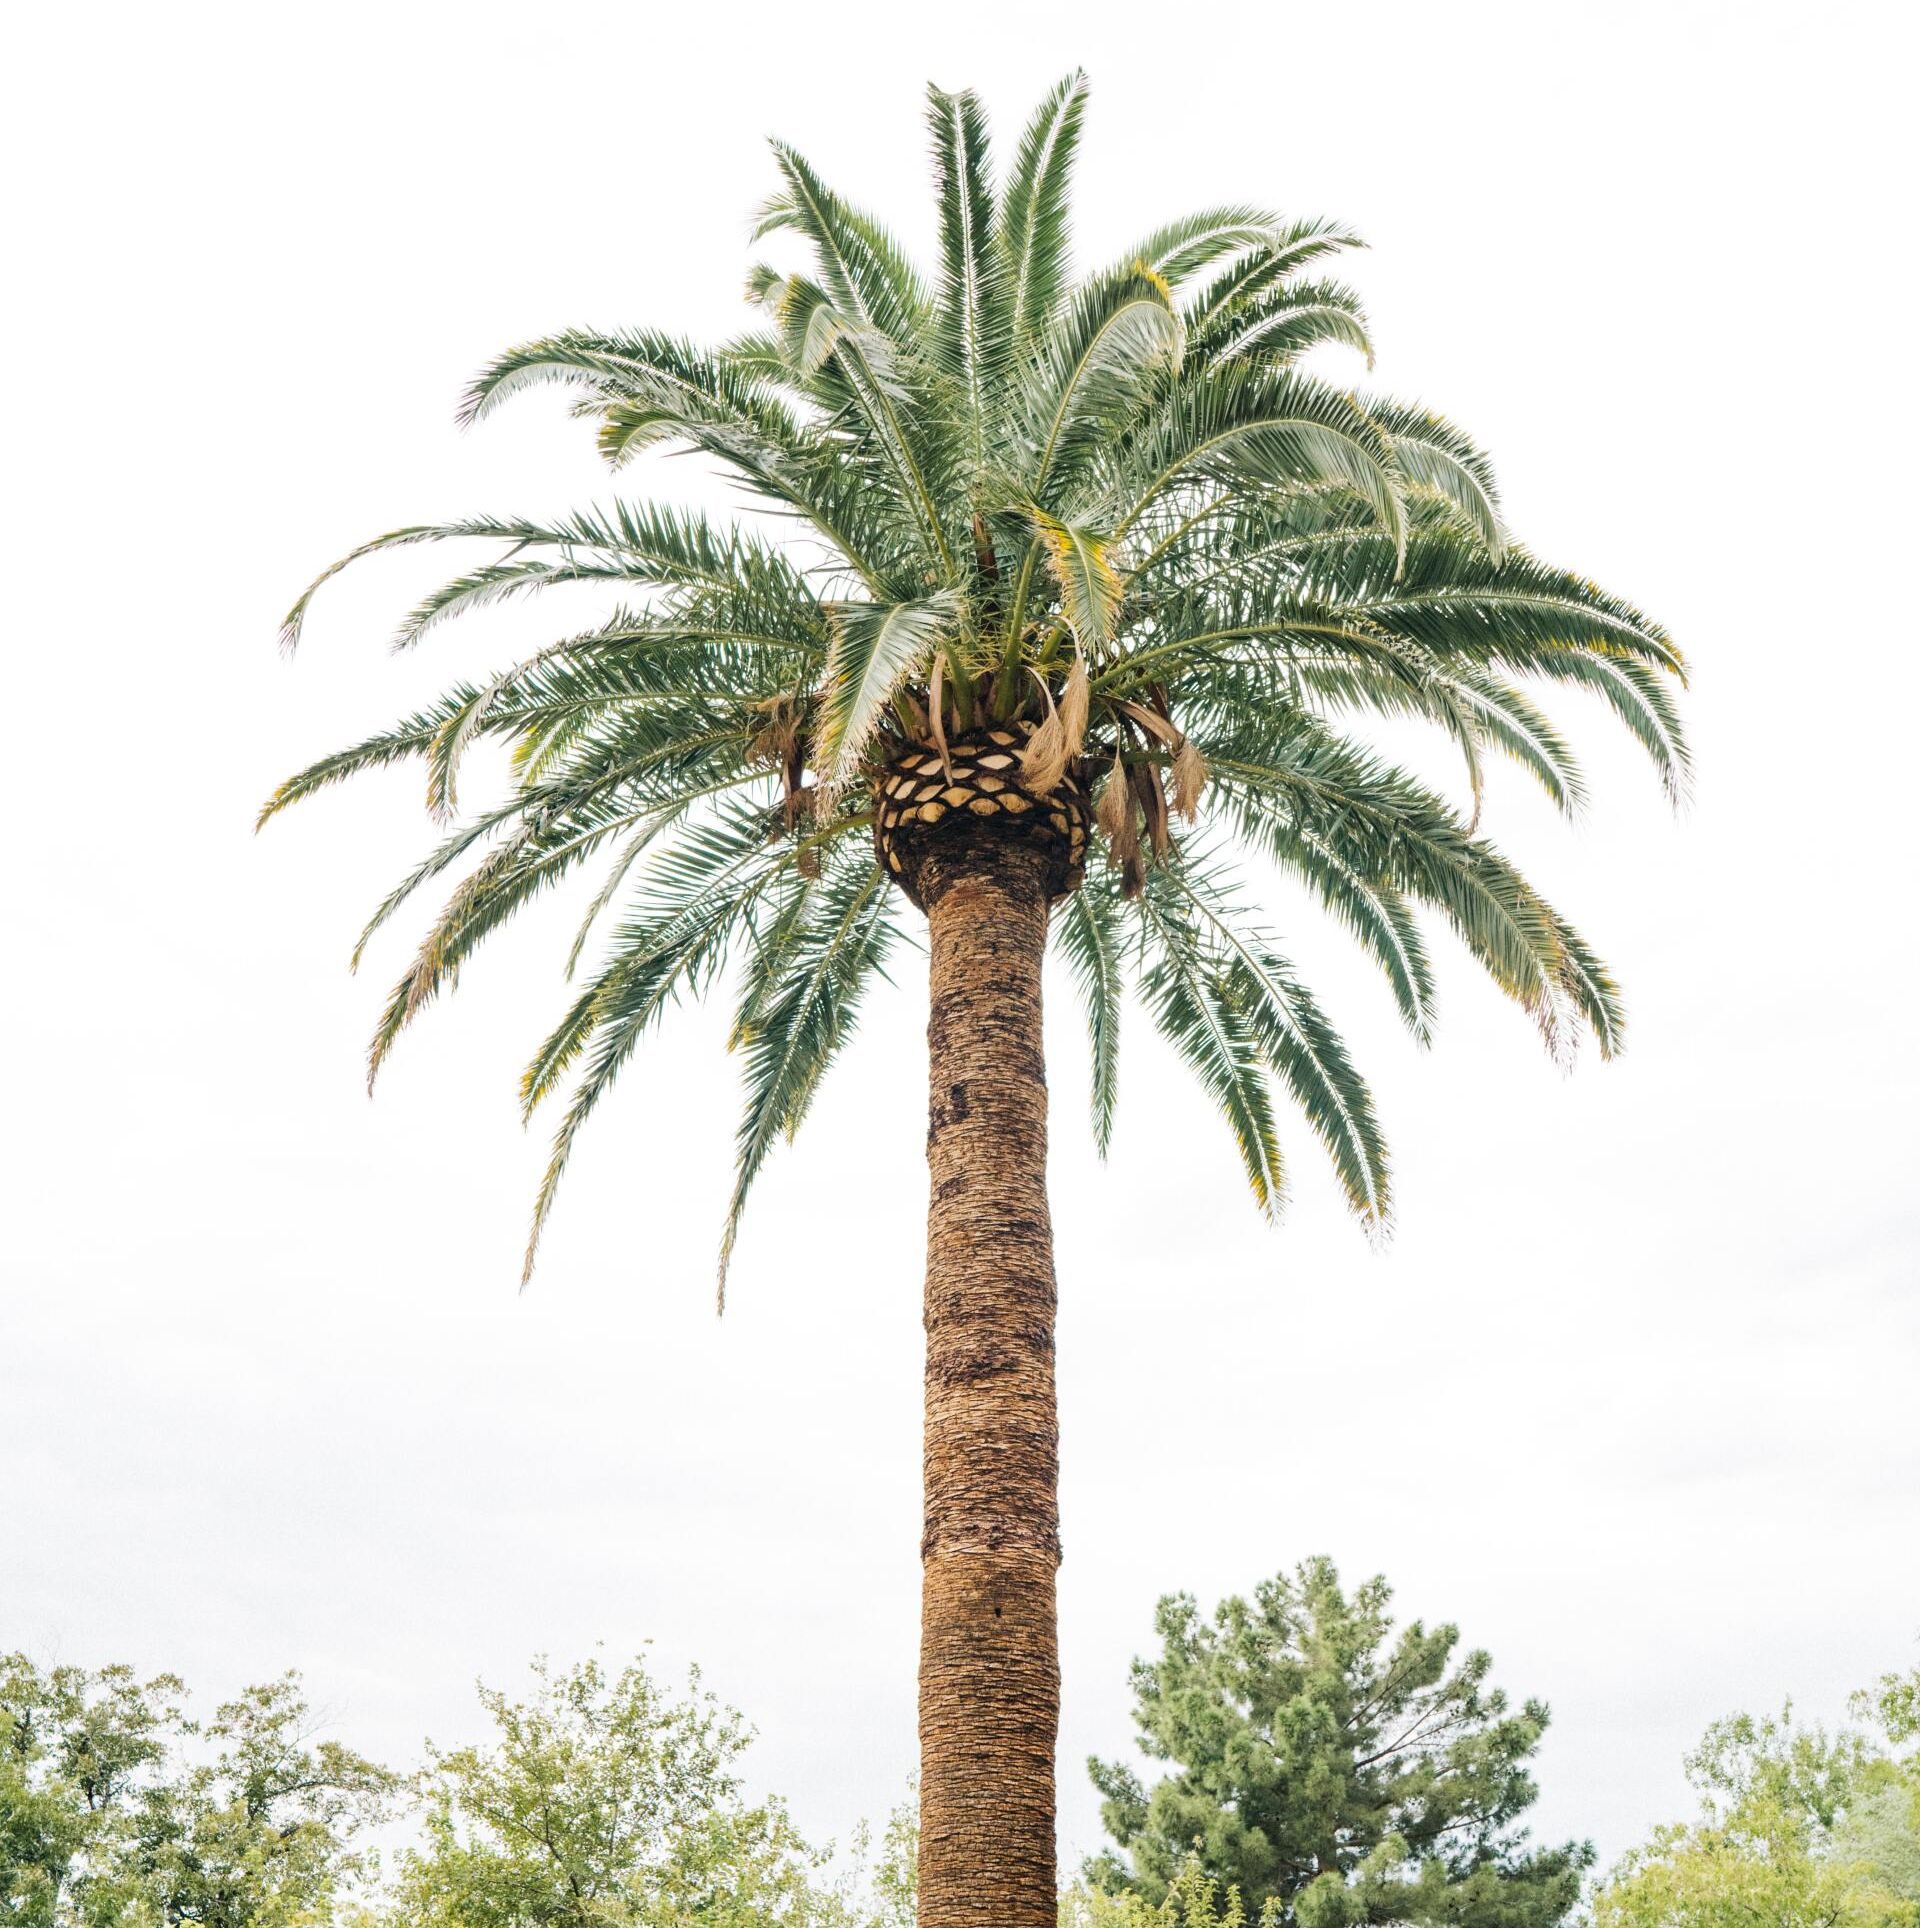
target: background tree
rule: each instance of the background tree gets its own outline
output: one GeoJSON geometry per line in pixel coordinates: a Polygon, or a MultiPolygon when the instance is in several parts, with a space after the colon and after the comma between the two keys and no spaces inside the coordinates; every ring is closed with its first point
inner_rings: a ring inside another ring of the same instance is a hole
{"type": "Polygon", "coordinates": [[[302,1928],[334,1919],[335,1907],[375,1870],[358,1839],[384,1812],[392,1781],[383,1770],[333,1741],[314,1741],[296,1675],[249,1689],[200,1726],[183,1717],[181,1683],[170,1675],[143,1682],[127,1667],[37,1669],[21,1655],[0,1659],[0,1904],[25,1928],[302,1928]]]}
{"type": "Polygon", "coordinates": [[[734,1041],[747,1085],[721,1274],[751,1185],[775,1143],[800,1127],[907,915],[925,914],[930,963],[919,1913],[930,1928],[1053,1928],[1058,1436],[1041,982],[1051,932],[1088,1008],[1096,1135],[1111,1129],[1122,994],[1127,982],[1224,1113],[1263,1211],[1285,1196],[1279,1110],[1297,1104],[1365,1225],[1387,1223],[1390,1175],[1370,1095],[1343,1043],[1245,894],[1238,858],[1267,858],[1306,883],[1379,965],[1411,1031],[1429,1034],[1435,984],[1416,910],[1437,913],[1562,1055],[1584,1031],[1609,1055],[1623,1035],[1618,991],[1593,950],[1478,830],[1487,757],[1511,756],[1568,812],[1585,793],[1568,745],[1522,684],[1565,684],[1607,703],[1678,793],[1687,765],[1670,691],[1681,658],[1646,615],[1507,540],[1485,454],[1427,410],[1320,379],[1302,359],[1322,346],[1367,351],[1359,300],[1325,268],[1354,238],[1336,225],[1226,205],[1170,222],[1077,283],[1068,266],[1070,180],[1086,93],[1074,75],[1041,103],[997,188],[978,98],[930,94],[939,248],[933,276],[784,144],[759,235],[807,257],[750,271],[762,325],[714,351],[651,330],[569,331],[506,352],[472,385],[468,421],[534,383],[565,382],[613,462],[668,445],[705,452],[774,514],[783,539],[625,500],[560,518],[511,515],[407,526],[355,553],[450,540],[493,541],[494,555],[427,596],[400,631],[404,647],[472,608],[589,584],[627,599],[610,618],[499,671],[461,679],[429,708],[293,777],[266,815],[360,771],[417,758],[446,838],[380,905],[375,930],[431,883],[456,881],[378,1021],[370,1067],[512,914],[588,864],[600,872],[575,956],[608,918],[598,958],[521,1080],[527,1110],[568,1091],[533,1219],[537,1239],[579,1132],[666,1010],[738,966],[734,1041]],[[1373,753],[1368,730],[1410,716],[1437,727],[1461,758],[1458,801],[1373,753]],[[507,793],[463,814],[467,751],[489,737],[511,750],[507,793]]]}
{"type": "Polygon", "coordinates": [[[1228,1598],[1205,1620],[1191,1595],[1163,1598],[1155,1616],[1161,1654],[1134,1664],[1135,1718],[1143,1751],[1172,1768],[1148,1790],[1128,1767],[1093,1760],[1089,1768],[1104,1798],[1101,1816],[1120,1847],[1088,1865],[1095,1884],[1160,1901],[1175,1887],[1190,1853],[1206,1874],[1237,1888],[1247,1907],[1315,1928],[1374,1921],[1549,1928],[1573,1907],[1592,1850],[1581,1844],[1534,1850],[1517,1823],[1538,1793],[1529,1768],[1549,1716],[1537,1700],[1515,1709],[1488,1683],[1491,1661],[1481,1650],[1457,1656],[1458,1629],[1414,1622],[1395,1633],[1388,1584],[1376,1577],[1347,1596],[1330,1561],[1318,1558],[1258,1586],[1252,1599],[1228,1598]]]}
{"type": "Polygon", "coordinates": [[[417,1784],[423,1807],[423,1840],[401,1859],[391,1911],[392,1921],[422,1928],[651,1928],[695,1922],[715,1928],[825,1928],[852,1919],[821,1878],[822,1859],[805,1846],[778,1801],[748,1801],[733,1770],[750,1737],[741,1719],[696,1689],[683,1697],[661,1690],[638,1661],[612,1675],[592,1660],[562,1671],[536,1662],[531,1696],[517,1701],[496,1690],[480,1690],[494,1732],[487,1744],[431,1754],[417,1784]]]}
{"type": "Polygon", "coordinates": [[[122,1865],[132,1846],[131,1814],[143,1791],[155,1782],[181,1725],[182,1682],[168,1674],[143,1682],[125,1665],[92,1671],[66,1665],[43,1671],[19,1653],[0,1657],[0,1915],[23,1928],[51,1928],[109,1917],[115,1906],[104,1901],[102,1889],[118,1891],[122,1865]]]}
{"type": "Polygon", "coordinates": [[[1920,1674],[1888,1677],[1855,1704],[1873,1726],[1834,1731],[1796,1721],[1790,1706],[1777,1719],[1737,1715],[1714,1724],[1686,1765],[1703,1807],[1697,1821],[1658,1828],[1647,1844],[1624,1857],[1595,1895],[1595,1928],[1902,1928],[1920,1925],[1920,1760],[1899,1750],[1915,1733],[1910,1710],[1920,1674]]]}

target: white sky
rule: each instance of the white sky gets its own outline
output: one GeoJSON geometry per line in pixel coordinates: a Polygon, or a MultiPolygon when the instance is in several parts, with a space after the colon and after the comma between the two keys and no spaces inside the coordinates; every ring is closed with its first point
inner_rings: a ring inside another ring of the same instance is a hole
{"type": "MultiPolygon", "coordinates": [[[[1447,410],[1496,452],[1515,530],[1666,619],[1691,655],[1699,799],[1681,819],[1599,715],[1567,707],[1600,801],[1572,831],[1501,772],[1489,824],[1619,969],[1634,1022],[1627,1058],[1562,1078],[1448,940],[1440,1043],[1417,1054],[1356,951],[1284,895],[1275,913],[1372,1073],[1398,1156],[1400,1231],[1379,1257],[1349,1227],[1300,1130],[1290,1222],[1261,1230],[1220,1127],[1140,1021],[1131,1026],[1116,1154],[1099,1169],[1082,1126],[1083,1057],[1064,984],[1053,1008],[1065,1482],[1063,1850],[1099,1845],[1083,1756],[1128,1744],[1126,1669],[1164,1589],[1214,1597],[1317,1550],[1394,1580],[1407,1613],[1457,1620],[1514,1693],[1552,1701],[1538,1830],[1618,1848],[1682,1803],[1679,1755],[1713,1715],[1785,1697],[1831,1715],[1854,1685],[1920,1656],[1911,743],[1919,688],[1911,597],[1878,586],[1912,546],[1910,15],[1892,6],[957,8],[370,7],[38,9],[14,27],[6,90],[10,812],[20,831],[4,955],[6,1284],[0,1303],[0,1647],[183,1670],[207,1698],[296,1663],[346,1736],[395,1760],[472,1729],[472,1677],[511,1678],[536,1649],[693,1659],[762,1729],[754,1769],[824,1835],[898,1799],[914,1754],[922,1072],[916,959],[756,1198],[724,1323],[709,1302],[736,1092],[716,1010],[689,1016],[638,1065],[577,1164],[533,1291],[516,1297],[517,1252],[543,1145],[517,1127],[512,1077],[556,1005],[571,904],[496,946],[363,1099],[360,1048],[410,939],[397,932],[357,981],[343,967],[360,919],[429,838],[411,771],[309,805],[256,841],[251,812],[276,780],[535,633],[505,614],[444,632],[406,663],[381,645],[434,562],[394,558],[336,586],[290,669],[272,633],[295,589],[357,539],[408,520],[595,500],[613,489],[556,396],[531,397],[468,437],[449,422],[458,385],[497,347],[576,321],[731,332],[773,132],[926,245],[921,85],[982,86],[1006,146],[1047,84],[1083,61],[1096,86],[1080,177],[1083,262],[1195,204],[1245,198],[1357,224],[1385,387],[1447,410]]],[[[642,469],[622,486],[696,490],[684,463],[642,469]]]]}

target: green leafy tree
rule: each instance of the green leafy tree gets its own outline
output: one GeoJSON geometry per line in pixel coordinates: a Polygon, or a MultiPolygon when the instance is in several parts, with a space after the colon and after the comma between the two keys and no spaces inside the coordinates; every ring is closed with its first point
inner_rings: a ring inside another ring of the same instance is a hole
{"type": "Polygon", "coordinates": [[[117,1907],[120,1865],[132,1847],[131,1813],[167,1758],[169,1740],[179,1731],[182,1682],[167,1674],[142,1683],[128,1666],[112,1666],[93,1672],[68,1665],[42,1671],[23,1654],[0,1655],[0,1917],[23,1928],[53,1928],[111,1917],[117,1907]]]}
{"type": "Polygon", "coordinates": [[[483,1687],[480,1695],[494,1730],[487,1745],[432,1752],[418,1783],[424,1814],[422,1844],[404,1855],[398,1870],[392,1918],[413,1928],[590,1928],[837,1928],[852,1918],[823,1882],[821,1858],[808,1850],[778,1802],[749,1802],[732,1770],[749,1737],[740,1719],[697,1690],[681,1698],[662,1690],[637,1662],[612,1675],[592,1661],[562,1671],[536,1663],[533,1694],[522,1701],[483,1687]]]}
{"type": "Polygon", "coordinates": [[[384,1811],[392,1783],[384,1771],[333,1741],[314,1741],[295,1675],[247,1690],[201,1726],[184,1719],[181,1682],[169,1675],[142,1683],[127,1667],[38,1669],[16,1654],[0,1662],[0,1906],[24,1928],[301,1928],[333,1920],[337,1905],[374,1872],[374,1863],[355,1841],[384,1811]]]}
{"type": "Polygon", "coordinates": [[[1616,1866],[1595,1897],[1595,1928],[1890,1928],[1920,1928],[1920,1761],[1897,1750],[1914,1735],[1910,1711],[1918,1674],[1888,1678],[1855,1705],[1880,1732],[1845,1729],[1835,1732],[1797,1722],[1790,1707],[1775,1719],[1736,1715],[1713,1725],[1686,1764],[1703,1811],[1694,1823],[1664,1826],[1616,1866]]]}
{"type": "Polygon", "coordinates": [[[131,1867],[136,1887],[159,1922],[209,1928],[299,1928],[332,1920],[337,1904],[377,1871],[372,1855],[353,1843],[386,1812],[393,1784],[390,1774],[334,1740],[314,1739],[312,1716],[294,1674],[290,1674],[224,1703],[199,1733],[215,1751],[161,1781],[144,1795],[135,1819],[131,1867]]]}
{"type": "Polygon", "coordinates": [[[918,1826],[915,1808],[909,1803],[893,1810],[875,1843],[871,1829],[862,1824],[851,1845],[852,1869],[836,1884],[836,1897],[849,1928],[916,1928],[918,1886],[918,1826]]]}
{"type": "Polygon", "coordinates": [[[1057,1449],[1041,972],[1051,938],[1087,1007],[1096,1139],[1109,1135],[1126,986],[1219,1105],[1263,1212],[1285,1197],[1280,1112],[1297,1106],[1365,1226],[1384,1227],[1392,1202],[1386,1151],[1366,1082],[1240,879],[1248,859],[1300,878],[1378,966],[1409,1030],[1425,1039],[1436,1003],[1422,912],[1448,926],[1561,1055],[1586,1033],[1610,1056],[1623,1039],[1619,993],[1593,949],[1479,830],[1486,762],[1511,757],[1569,814],[1586,796],[1570,747],[1529,689],[1564,686],[1607,704],[1678,795],[1688,766],[1672,695],[1681,657],[1646,614],[1508,539],[1486,454],[1432,412],[1316,374],[1313,351],[1368,349],[1361,304],[1328,266],[1355,238],[1340,226],[1230,204],[1171,221],[1077,280],[1068,261],[1070,191],[1086,89],[1071,76],[1040,104],[996,187],[983,109],[970,92],[929,96],[939,243],[931,274],[785,144],[758,235],[805,258],[751,270],[758,326],[714,349],[647,328],[567,331],[511,349],[478,376],[462,414],[475,422],[533,384],[564,383],[613,464],[662,447],[702,452],[774,518],[748,527],[625,499],[561,516],[489,515],[395,529],[355,554],[449,542],[493,547],[414,608],[397,640],[409,648],[471,609],[587,584],[618,606],[515,664],[459,676],[437,702],[289,779],[265,816],[365,770],[418,761],[443,838],[380,904],[369,936],[427,889],[452,887],[378,1019],[371,1070],[491,933],[570,876],[596,879],[575,954],[585,975],[522,1077],[522,1105],[562,1112],[533,1217],[537,1239],[580,1132],[669,1009],[735,973],[734,1041],[746,1085],[722,1277],[749,1189],[775,1144],[798,1129],[905,925],[925,916],[930,968],[920,1912],[928,1928],[1051,1928],[1055,1906],[1057,1449]],[[1457,797],[1387,761],[1370,733],[1412,717],[1439,729],[1461,758],[1457,797]],[[467,752],[490,740],[510,752],[504,792],[470,797],[467,752]]]}
{"type": "Polygon", "coordinates": [[[1516,1709],[1489,1682],[1487,1653],[1457,1654],[1458,1629],[1414,1622],[1395,1632],[1385,1580],[1375,1578],[1347,1595],[1331,1562],[1321,1558],[1259,1585],[1251,1599],[1227,1598],[1207,1620],[1188,1594],[1163,1598],[1155,1615],[1161,1653],[1134,1665],[1135,1718],[1143,1752],[1170,1767],[1149,1789],[1124,1765],[1091,1761],[1105,1825],[1119,1845],[1088,1867],[1095,1884],[1158,1902],[1177,1889],[1191,1855],[1199,1871],[1237,1889],[1248,1907],[1309,1928],[1388,1921],[1510,1928],[1548,1928],[1572,1908],[1592,1852],[1581,1844],[1535,1850],[1517,1824],[1538,1793],[1529,1767],[1549,1717],[1537,1700],[1516,1709]]]}

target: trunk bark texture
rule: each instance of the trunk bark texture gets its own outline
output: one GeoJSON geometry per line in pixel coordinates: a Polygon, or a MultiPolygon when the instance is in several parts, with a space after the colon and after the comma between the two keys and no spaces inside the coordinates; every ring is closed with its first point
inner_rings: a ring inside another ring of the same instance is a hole
{"type": "Polygon", "coordinates": [[[919,1920],[922,1928],[1056,1928],[1055,1759],[1059,1696],[1055,1588],[1059,1558],[1052,1239],[1045,1184],[1046,1100],[1041,1021],[1041,981],[1055,853],[1010,837],[984,834],[946,840],[928,851],[918,873],[931,939],[929,1214],[925,1302],[926,1352],[922,1642],[919,1685],[920,1797],[919,1920]]]}

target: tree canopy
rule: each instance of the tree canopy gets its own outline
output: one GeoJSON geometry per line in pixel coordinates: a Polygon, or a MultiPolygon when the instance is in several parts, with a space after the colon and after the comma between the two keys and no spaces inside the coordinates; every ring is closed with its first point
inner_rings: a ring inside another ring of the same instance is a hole
{"type": "Polygon", "coordinates": [[[396,1928],[653,1928],[694,1921],[716,1928],[813,1928],[828,1921],[830,1908],[815,1880],[820,1866],[777,1801],[749,1801],[734,1771],[750,1736],[740,1718],[697,1690],[680,1697],[663,1690],[638,1662],[612,1673],[591,1660],[561,1671],[536,1662],[531,1695],[521,1700],[483,1687],[480,1698],[494,1730],[487,1743],[432,1754],[417,1783],[425,1820],[421,1842],[401,1858],[391,1909],[396,1928]]]}
{"type": "Polygon", "coordinates": [[[1519,1823],[1538,1793],[1529,1767],[1549,1716],[1534,1699],[1514,1708],[1491,1682],[1486,1652],[1458,1653],[1458,1629],[1415,1621],[1396,1631],[1387,1583],[1378,1577],[1347,1593],[1331,1561],[1315,1558],[1219,1605],[1208,1619],[1190,1594],[1163,1598],[1155,1616],[1161,1652],[1135,1663],[1132,1677],[1140,1748],[1169,1769],[1149,1787],[1124,1764],[1091,1761],[1106,1827],[1118,1845],[1088,1866],[1095,1884],[1160,1902],[1177,1889],[1191,1855],[1195,1871],[1236,1889],[1248,1911],[1315,1928],[1384,1921],[1500,1928],[1551,1928],[1573,1907],[1592,1851],[1581,1843],[1534,1848],[1519,1823]]]}
{"type": "MultiPolygon", "coordinates": [[[[1387,1151],[1366,1080],[1256,906],[1261,867],[1300,879],[1378,968],[1408,1030],[1426,1040],[1437,998],[1422,915],[1445,924],[1560,1055],[1586,1034],[1611,1055],[1624,1035],[1620,994],[1589,943],[1480,831],[1488,763],[1509,758],[1571,816],[1587,793],[1572,747],[1537,701],[1542,689],[1599,699],[1679,796],[1690,767],[1673,694],[1684,665],[1659,623],[1581,574],[1532,555],[1504,529],[1490,460],[1464,430],[1421,405],[1329,377],[1321,355],[1372,356],[1360,298],[1329,270],[1358,240],[1339,223],[1235,203],[1195,210],[1077,275],[1070,257],[1072,183],[1087,86],[1071,74],[1039,104],[999,174],[973,93],[929,93],[939,251],[929,270],[783,142],[747,285],[757,325],[714,347],[645,327],[567,330],[508,349],[474,380],[462,417],[476,422],[533,385],[564,384],[613,466],[666,447],[699,453],[739,484],[760,516],[739,526],[628,497],[562,515],[488,514],[393,529],[345,559],[431,543],[484,550],[412,609],[395,641],[410,649],[474,609],[584,588],[616,600],[610,613],[499,669],[463,673],[426,709],[312,764],[274,792],[262,820],[363,770],[417,763],[442,839],[376,908],[368,938],[427,889],[452,887],[377,1021],[369,1075],[488,937],[571,875],[596,877],[573,956],[584,976],[521,1078],[523,1108],[562,1108],[533,1222],[537,1241],[578,1134],[669,1008],[736,971],[734,1039],[747,1086],[721,1274],[750,1188],[776,1143],[797,1131],[899,934],[887,772],[917,770],[914,811],[939,815],[957,741],[996,728],[1013,738],[1022,811],[1067,788],[1089,802],[1102,862],[1059,908],[1054,931],[1087,1012],[1094,1136],[1104,1149],[1115,1117],[1120,1013],[1129,987],[1225,1117],[1260,1209],[1276,1212],[1288,1190],[1280,1118],[1290,1104],[1323,1145],[1354,1214],[1377,1229],[1392,1211],[1387,1151]],[[1431,726],[1458,757],[1457,790],[1397,766],[1374,739],[1406,718],[1431,726]],[[469,753],[491,739],[509,752],[505,795],[470,796],[469,753]]],[[[283,639],[296,642],[330,568],[291,608],[283,639]]],[[[976,785],[963,807],[1001,808],[976,785]]]]}
{"type": "Polygon", "coordinates": [[[1920,1734],[1920,1671],[1887,1677],[1855,1701],[1864,1725],[1832,1731],[1797,1720],[1790,1705],[1777,1717],[1734,1716],[1713,1724],[1686,1764],[1702,1806],[1697,1820],[1662,1827],[1614,1868],[1595,1896],[1595,1928],[1882,1928],[1920,1928],[1920,1756],[1905,1747],[1920,1734]]]}
{"type": "Polygon", "coordinates": [[[294,1675],[248,1689],[199,1725],[186,1717],[183,1684],[170,1674],[142,1681],[128,1666],[39,1668],[21,1654],[0,1657],[0,1917],[23,1928],[299,1928],[335,1919],[335,1909],[373,1870],[361,1837],[386,1811],[395,1784],[385,1771],[334,1741],[310,1739],[310,1713],[294,1675]]]}

